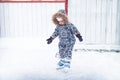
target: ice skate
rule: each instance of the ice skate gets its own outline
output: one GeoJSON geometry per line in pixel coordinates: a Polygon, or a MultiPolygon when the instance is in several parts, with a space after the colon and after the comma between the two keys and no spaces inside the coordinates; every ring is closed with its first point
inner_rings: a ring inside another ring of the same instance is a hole
{"type": "Polygon", "coordinates": [[[64,62],[61,60],[60,60],[57,65],[56,71],[57,70],[59,70],[64,68],[64,62]]]}

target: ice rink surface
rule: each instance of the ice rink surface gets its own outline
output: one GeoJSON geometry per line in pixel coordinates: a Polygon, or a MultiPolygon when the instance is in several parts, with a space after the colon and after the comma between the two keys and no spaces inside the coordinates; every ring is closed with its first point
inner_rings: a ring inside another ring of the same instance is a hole
{"type": "Polygon", "coordinates": [[[112,52],[105,52],[101,53],[92,51],[74,51],[73,49],[73,56],[71,64],[71,68],[69,72],[67,73],[62,73],[61,71],[57,71],[56,69],[56,65],[59,59],[55,58],[55,55],[58,50],[57,45],[57,40],[52,43],[51,45],[47,45],[45,39],[45,37],[41,42],[40,40],[42,39],[24,39],[19,38],[15,39],[0,39],[0,80],[120,80],[120,53],[112,52]]]}

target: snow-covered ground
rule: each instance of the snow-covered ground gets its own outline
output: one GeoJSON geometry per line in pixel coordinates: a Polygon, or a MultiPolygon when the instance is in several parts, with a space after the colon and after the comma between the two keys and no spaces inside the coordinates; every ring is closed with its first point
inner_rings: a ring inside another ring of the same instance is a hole
{"type": "MultiPolygon", "coordinates": [[[[58,50],[57,45],[57,40],[53,41],[53,43],[49,45],[46,44],[45,38],[41,39],[37,38],[30,39],[29,38],[25,39],[25,38],[20,39],[22,38],[11,39],[13,38],[3,39],[1,37],[0,42],[0,80],[120,80],[120,54],[115,52],[106,52],[100,53],[96,51],[80,51],[82,50],[73,51],[73,56],[72,60],[71,67],[70,71],[67,73],[62,73],[61,71],[57,71],[56,69],[56,65],[58,60],[59,59],[55,58],[55,54],[58,50]]],[[[76,46],[74,47],[80,49],[78,48],[80,47],[76,46]]]]}

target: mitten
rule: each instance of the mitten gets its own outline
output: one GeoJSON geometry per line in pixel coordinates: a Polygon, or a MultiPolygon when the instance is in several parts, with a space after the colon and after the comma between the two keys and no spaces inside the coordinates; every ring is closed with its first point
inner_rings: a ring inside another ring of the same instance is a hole
{"type": "Polygon", "coordinates": [[[45,41],[47,41],[47,45],[48,44],[52,43],[53,39],[51,36],[50,38],[49,38],[45,41]]]}
{"type": "Polygon", "coordinates": [[[78,41],[83,41],[82,36],[79,34],[76,35],[76,37],[80,40],[78,41]]]}

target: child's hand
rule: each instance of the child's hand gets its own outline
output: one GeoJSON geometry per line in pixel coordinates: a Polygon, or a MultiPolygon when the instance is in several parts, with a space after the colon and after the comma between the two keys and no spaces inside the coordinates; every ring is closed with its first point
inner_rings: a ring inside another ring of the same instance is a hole
{"type": "Polygon", "coordinates": [[[48,44],[52,43],[53,38],[51,37],[46,40],[47,41],[47,45],[48,44]]]}
{"type": "Polygon", "coordinates": [[[79,41],[82,42],[83,41],[82,36],[79,35],[81,34],[77,34],[76,37],[78,37],[79,41]]]}
{"type": "Polygon", "coordinates": [[[80,40],[82,43],[83,39],[81,35],[79,38],[79,42],[80,40]]]}

